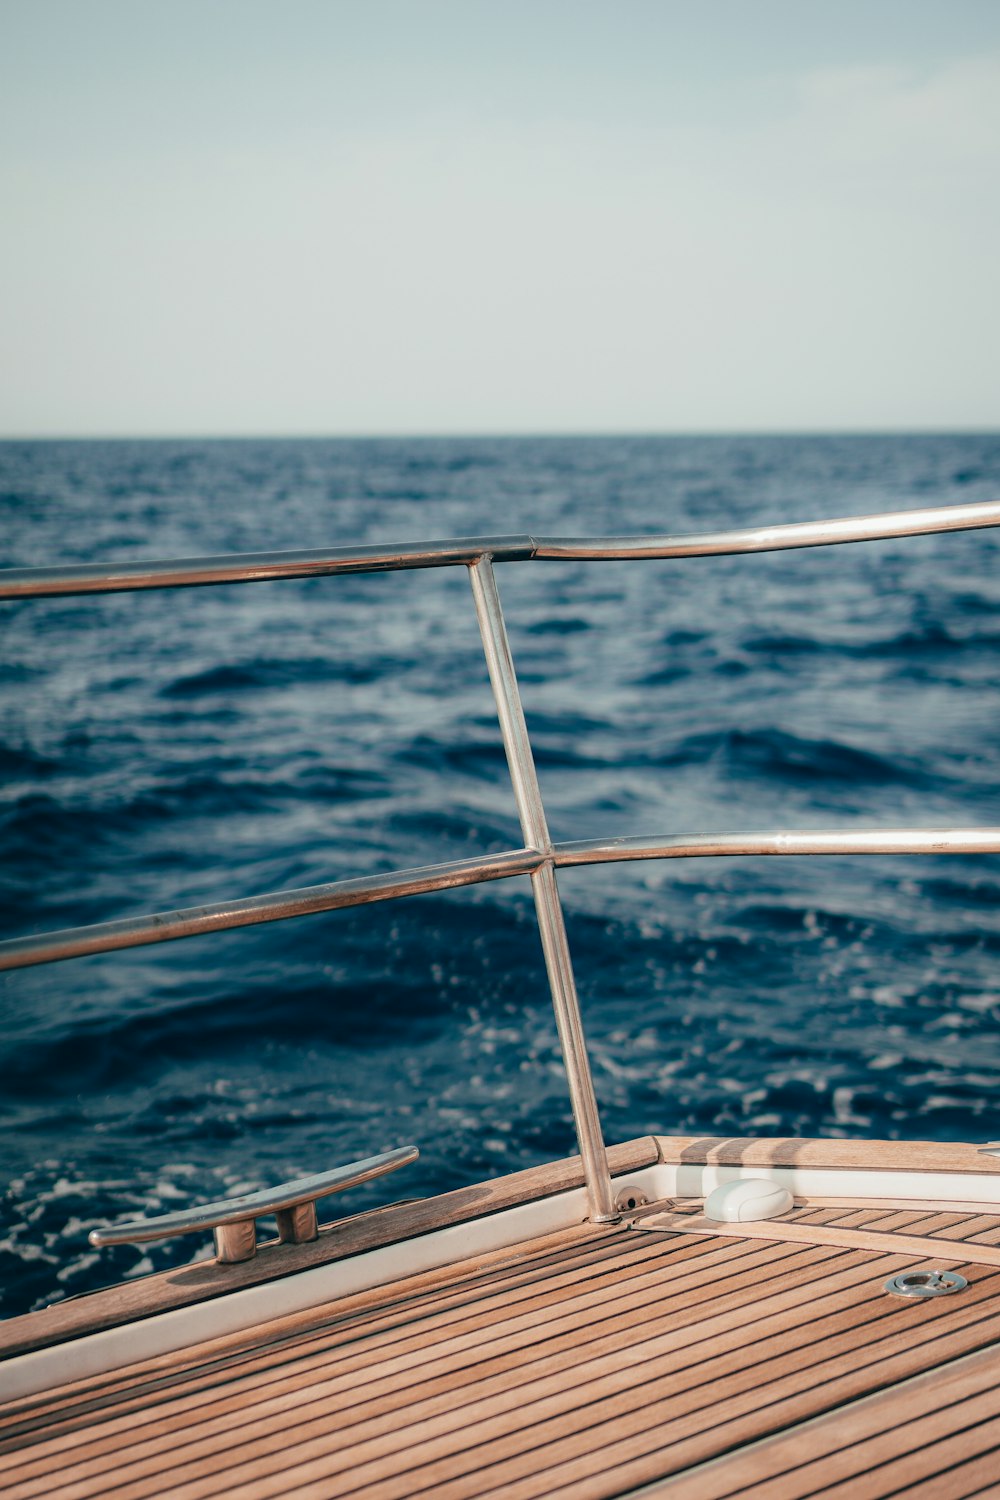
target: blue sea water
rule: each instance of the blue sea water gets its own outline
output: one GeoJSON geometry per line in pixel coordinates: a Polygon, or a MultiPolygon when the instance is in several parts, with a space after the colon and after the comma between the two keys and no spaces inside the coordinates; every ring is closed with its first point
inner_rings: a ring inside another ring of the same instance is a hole
{"type": "MultiPolygon", "coordinates": [[[[413,1140],[423,1154],[404,1175],[342,1199],[343,1210],[443,1190],[573,1151],[571,1119],[526,879],[15,972],[2,980],[0,1273],[6,1314],[193,1256],[194,1241],[92,1254],[86,1231],[116,1216],[152,1213],[311,1172],[413,1140]]],[[[0,605],[0,926],[4,937],[453,858],[521,844],[465,573],[460,569],[0,605]]],[[[982,532],[743,558],[652,562],[503,564],[497,572],[553,837],[819,826],[1000,823],[997,662],[1000,633],[1000,533],[982,532]]],[[[1000,1137],[1000,863],[995,857],[677,860],[566,871],[560,878],[605,1131],[611,1142],[648,1131],[981,1139],[1000,1137]]],[[[522,531],[571,535],[694,530],[1000,498],[1000,438],[965,436],[17,443],[0,444],[3,565],[133,559],[522,531]]]]}

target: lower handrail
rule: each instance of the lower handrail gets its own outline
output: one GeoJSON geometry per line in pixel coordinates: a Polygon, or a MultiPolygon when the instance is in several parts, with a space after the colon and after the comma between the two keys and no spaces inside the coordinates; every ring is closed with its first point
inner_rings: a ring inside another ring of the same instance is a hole
{"type": "Polygon", "coordinates": [[[550,853],[527,848],[424,867],[331,882],[315,886],[49,932],[0,942],[0,972],[99,953],[181,939],[218,931],[535,873],[547,862],[562,867],[651,859],[739,856],[1000,854],[1000,827],[932,829],[788,830],[586,840],[553,845],[550,853]]]}
{"type": "Polygon", "coordinates": [[[168,941],[422,893],[460,887],[532,872],[544,861],[540,851],[523,849],[413,869],[389,872],[223,902],[121,919],[0,942],[0,970],[21,968],[104,952],[168,941]]]}

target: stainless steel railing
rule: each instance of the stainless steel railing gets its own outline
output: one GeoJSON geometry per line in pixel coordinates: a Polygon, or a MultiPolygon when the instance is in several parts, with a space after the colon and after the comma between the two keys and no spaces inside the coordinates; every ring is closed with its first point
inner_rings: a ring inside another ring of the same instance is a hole
{"type": "Polygon", "coordinates": [[[390,547],[372,545],[318,550],[281,551],[150,562],[0,570],[0,600],[157,588],[253,582],[354,573],[402,570],[472,564],[487,556],[495,561],[660,559],[754,553],[1000,526],[1000,505],[998,501],[677,536],[638,536],[619,538],[567,538],[520,535],[403,543],[390,547]]]}
{"type": "Polygon", "coordinates": [[[0,943],[0,969],[11,969],[404,896],[526,874],[530,877],[593,1220],[617,1218],[556,878],[557,867],[629,860],[727,855],[1000,853],[1000,828],[821,830],[635,837],[553,844],[550,838],[493,568],[494,561],[662,559],[751,553],[1000,526],[1000,502],[985,503],[681,536],[574,539],[524,535],[306,551],[277,552],[142,563],[8,570],[0,573],[0,600],[222,584],[460,565],[467,567],[525,846],[503,853],[65,930],[0,943]]]}

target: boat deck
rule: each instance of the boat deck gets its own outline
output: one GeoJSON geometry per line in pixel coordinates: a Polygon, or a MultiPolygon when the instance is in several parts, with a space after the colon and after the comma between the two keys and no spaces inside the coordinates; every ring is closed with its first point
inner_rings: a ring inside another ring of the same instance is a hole
{"type": "Polygon", "coordinates": [[[676,1202],[632,1227],[582,1225],[216,1340],[0,1408],[0,1472],[7,1497],[169,1496],[379,1496],[605,1497],[644,1488],[698,1500],[727,1496],[963,1496],[1000,1492],[1000,1218],[970,1208],[866,1207],[809,1201],[778,1222],[707,1228],[695,1205],[676,1202]],[[956,1295],[920,1301],[886,1295],[887,1276],[927,1264],[959,1270],[970,1285],[956,1295]]]}

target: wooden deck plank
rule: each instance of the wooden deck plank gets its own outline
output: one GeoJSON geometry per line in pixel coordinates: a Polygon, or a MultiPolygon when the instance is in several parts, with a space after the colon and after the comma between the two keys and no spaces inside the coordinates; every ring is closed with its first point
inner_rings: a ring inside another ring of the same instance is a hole
{"type": "Polygon", "coordinates": [[[1000,1218],[997,1213],[985,1213],[973,1208],[936,1210],[932,1212],[925,1208],[917,1212],[910,1210],[891,1213],[884,1208],[856,1207],[851,1211],[837,1204],[811,1206],[808,1210],[796,1209],[782,1216],[783,1222],[807,1225],[825,1225],[831,1228],[865,1228],[878,1232],[904,1232],[919,1236],[993,1246],[1000,1245],[1000,1218]]]}
{"type": "Polygon", "coordinates": [[[194,1378],[218,1365],[243,1363],[265,1348],[272,1351],[284,1345],[322,1342],[332,1327],[339,1331],[385,1310],[387,1316],[436,1290],[444,1299],[457,1300],[485,1284],[498,1289],[506,1281],[529,1277],[553,1259],[576,1255],[582,1264],[615,1252],[616,1229],[582,1224],[530,1242],[528,1247],[511,1247],[479,1256],[457,1268],[450,1266],[400,1279],[390,1287],[380,1286],[339,1299],[334,1313],[325,1318],[316,1307],[258,1325],[250,1332],[237,1332],[187,1349],[160,1355],[105,1376],[87,1377],[60,1387],[52,1394],[24,1398],[0,1409],[0,1452],[6,1435],[34,1421],[48,1421],[52,1410],[88,1410],[87,1402],[103,1404],[148,1382],[153,1389],[158,1376],[168,1385],[189,1370],[194,1378]]]}
{"type": "Polygon", "coordinates": [[[803,1225],[781,1218],[758,1222],[722,1223],[708,1219],[703,1215],[681,1215],[665,1212],[643,1218],[636,1226],[638,1232],[732,1236],[804,1243],[826,1244],[862,1248],[883,1253],[894,1253],[925,1257],[929,1255],[941,1260],[942,1265],[976,1264],[1000,1268],[1000,1248],[976,1243],[939,1241],[931,1237],[902,1232],[884,1233],[862,1229],[843,1229],[816,1224],[803,1225]]]}
{"type": "MultiPolygon", "coordinates": [[[[438,1287],[442,1305],[457,1305],[484,1286],[501,1297],[504,1287],[526,1284],[556,1257],[571,1271],[575,1264],[587,1268],[620,1255],[624,1263],[641,1257],[639,1249],[631,1250],[619,1226],[580,1226],[559,1236],[574,1236],[555,1249],[550,1249],[541,1263],[521,1252],[513,1262],[507,1252],[497,1252],[494,1257],[478,1258],[467,1272],[456,1275],[454,1267],[418,1275],[388,1287],[380,1287],[339,1300],[334,1310],[312,1309],[242,1333],[173,1354],[165,1355],[110,1376],[81,1381],[49,1396],[13,1403],[3,1420],[25,1424],[48,1420],[52,1409],[86,1409],[87,1401],[113,1401],[118,1391],[126,1401],[130,1389],[142,1384],[143,1392],[155,1390],[158,1378],[166,1387],[189,1374],[191,1379],[212,1378],[213,1369],[270,1360],[283,1347],[296,1358],[355,1337],[360,1328],[369,1334],[396,1317],[404,1320],[412,1307],[425,1305],[427,1287],[438,1287]]],[[[676,1254],[676,1247],[665,1243],[665,1252],[676,1254]]],[[[704,1253],[704,1245],[692,1249],[692,1254],[704,1253]]]]}
{"type": "Polygon", "coordinates": [[[666,1232],[584,1225],[296,1314],[46,1396],[0,1408],[4,1500],[146,1500],[169,1489],[171,1500],[274,1500],[285,1496],[455,1500],[490,1495],[496,1500],[599,1500],[659,1481],[664,1494],[695,1500],[791,1500],[823,1489],[826,1500],[907,1492],[934,1475],[944,1483],[982,1484],[1000,1443],[1000,1220],[977,1205],[812,1201],[766,1224],[709,1225],[698,1202],[681,1200],[666,1232]],[[913,1263],[961,1266],[970,1286],[957,1297],[919,1303],[887,1296],[885,1277],[913,1263]],[[913,1395],[932,1391],[915,1416],[913,1395]]]}
{"type": "Polygon", "coordinates": [[[956,1216],[954,1223],[940,1228],[934,1232],[935,1238],[960,1240],[964,1243],[975,1243],[980,1235],[984,1236],[982,1242],[988,1244],[1000,1243],[1000,1221],[996,1214],[981,1214],[962,1217],[956,1216]]]}
{"type": "MultiPolygon", "coordinates": [[[[513,1299],[532,1294],[540,1268],[558,1281],[571,1277],[579,1266],[582,1280],[608,1273],[616,1267],[650,1270],[658,1261],[650,1261],[639,1238],[625,1234],[619,1225],[601,1229],[602,1242],[563,1246],[563,1255],[549,1255],[541,1268],[528,1258],[513,1266],[501,1261],[494,1277],[477,1264],[475,1277],[457,1274],[452,1288],[444,1285],[425,1291],[422,1276],[379,1290],[378,1301],[362,1293],[366,1306],[358,1308],[354,1296],[312,1310],[308,1326],[302,1328],[298,1315],[266,1325],[263,1335],[257,1329],[121,1370],[105,1388],[100,1378],[79,1385],[45,1396],[36,1407],[36,1397],[10,1403],[10,1418],[27,1423],[52,1421],[54,1410],[85,1410],[89,1402],[108,1404],[128,1397],[129,1388],[166,1388],[186,1380],[214,1379],[220,1370],[232,1370],[280,1360],[284,1351],[292,1358],[302,1358],[357,1338],[359,1331],[371,1336],[433,1310],[459,1316],[465,1303],[475,1306],[485,1298],[501,1302],[509,1291],[513,1299]]],[[[661,1257],[670,1263],[724,1253],[724,1247],[704,1240],[681,1240],[661,1239],[661,1257]]]]}
{"type": "Polygon", "coordinates": [[[655,1136],[661,1160],[672,1164],[746,1166],[922,1173],[930,1172],[988,1176],[997,1172],[997,1158],[983,1153],[976,1144],[876,1140],[655,1136]]]}
{"type": "Polygon", "coordinates": [[[933,1237],[947,1235],[949,1231],[960,1230],[959,1238],[964,1242],[968,1242],[970,1236],[973,1231],[965,1227],[971,1222],[973,1215],[965,1219],[952,1213],[937,1211],[923,1220],[908,1226],[906,1233],[912,1236],[933,1237]]]}
{"type": "MultiPolygon", "coordinates": [[[[925,1214],[932,1210],[927,1201],[912,1198],[879,1196],[877,1200],[844,1195],[825,1195],[795,1193],[794,1197],[796,1205],[806,1208],[819,1204],[828,1208],[837,1207],[870,1207],[875,1200],[885,1212],[918,1212],[925,1214]]],[[[983,1201],[981,1196],[973,1196],[949,1199],[935,1197],[932,1211],[951,1212],[967,1216],[1000,1212],[1000,1204],[993,1211],[983,1201]]],[[[970,1188],[976,1187],[978,1179],[970,1179],[970,1188]]]]}
{"type": "Polygon", "coordinates": [[[971,1231],[964,1237],[966,1243],[974,1244],[995,1245],[1000,1244],[1000,1227],[995,1219],[991,1225],[987,1216],[987,1221],[983,1229],[978,1231],[971,1231]]]}
{"type": "MultiPolygon", "coordinates": [[[[125,1410],[117,1403],[110,1418],[103,1412],[102,1432],[118,1432],[163,1418],[160,1406],[168,1402],[180,1421],[187,1421],[189,1412],[205,1413],[212,1404],[210,1393],[217,1388],[227,1392],[223,1404],[229,1409],[267,1399],[267,1386],[278,1385],[283,1395],[297,1402],[297,1391],[314,1385],[339,1347],[335,1338],[330,1338],[317,1351],[315,1338],[303,1343],[305,1352],[293,1362],[276,1365],[273,1349],[255,1350],[239,1365],[225,1365],[198,1379],[193,1390],[180,1373],[172,1380],[159,1382],[152,1399],[138,1395],[125,1410]]],[[[631,1256],[612,1259],[596,1288],[588,1282],[575,1287],[577,1301],[605,1285],[618,1283],[643,1297],[655,1285],[665,1269],[670,1272],[674,1297],[691,1286],[700,1297],[705,1278],[716,1278],[708,1294],[719,1291],[719,1270],[768,1264],[768,1248],[744,1244],[735,1259],[724,1247],[691,1241],[681,1248],[665,1243],[659,1256],[644,1254],[641,1242],[631,1256]]],[[[90,1414],[94,1407],[87,1405],[86,1426],[57,1431],[35,1443],[35,1452],[65,1452],[82,1442],[90,1441],[90,1414]]],[[[444,1348],[440,1333],[447,1324],[425,1320],[420,1324],[418,1349],[432,1348],[440,1355],[444,1348]]],[[[520,1305],[512,1298],[505,1310],[508,1323],[520,1305]]],[[[553,1281],[561,1284],[567,1274],[553,1270],[553,1281]]],[[[408,1319],[416,1318],[420,1310],[408,1307],[408,1319]]],[[[349,1387],[353,1390],[358,1384],[352,1369],[349,1387]]],[[[382,1329],[375,1319],[371,1340],[382,1329]]],[[[483,1305],[491,1305],[496,1298],[483,1296],[483,1305]]],[[[342,1362],[337,1360],[338,1375],[345,1374],[342,1362]]],[[[629,1244],[629,1239],[619,1236],[622,1243],[629,1244]]],[[[382,1359],[379,1370],[388,1368],[382,1359]]]]}
{"type": "MultiPolygon", "coordinates": [[[[643,1332],[651,1334],[663,1327],[671,1328],[674,1339],[690,1340],[684,1330],[697,1323],[701,1312],[736,1304],[744,1294],[744,1284],[760,1275],[757,1264],[745,1268],[746,1256],[730,1259],[729,1269],[737,1272],[724,1282],[717,1279],[718,1246],[712,1254],[700,1257],[700,1270],[678,1280],[665,1300],[674,1310],[643,1322],[643,1332]],[[739,1289],[721,1297],[731,1284],[739,1289]]],[[[531,1330],[506,1343],[494,1338],[490,1348],[490,1364],[503,1370],[536,1367],[542,1350],[572,1369],[580,1357],[581,1318],[571,1321],[564,1319],[555,1334],[541,1343],[531,1330]]],[[[353,1374],[345,1378],[339,1368],[323,1382],[325,1410],[328,1415],[381,1396],[393,1407],[405,1406],[413,1400],[413,1365],[411,1361],[390,1374],[391,1367],[384,1362],[378,1367],[382,1377],[377,1386],[370,1384],[360,1389],[353,1374]]],[[[445,1352],[440,1342],[431,1341],[424,1352],[438,1374],[434,1383],[427,1363],[421,1371],[421,1390],[431,1395],[435,1382],[448,1392],[471,1379],[467,1343],[456,1357],[445,1352]]],[[[634,1342],[632,1325],[620,1323],[618,1311],[602,1309],[611,1331],[598,1348],[602,1356],[634,1342]]],[[[808,1284],[831,1252],[818,1249],[796,1257],[798,1272],[788,1272],[790,1284],[808,1284]]],[[[478,1374],[484,1374],[483,1357],[477,1341],[473,1347],[473,1364],[478,1363],[478,1374]]],[[[259,1399],[259,1391],[240,1391],[241,1405],[259,1399]]],[[[254,1406],[251,1415],[256,1430],[260,1420],[260,1409],[254,1406]]],[[[40,1444],[34,1451],[53,1455],[52,1446],[40,1444]]],[[[203,1396],[199,1396],[198,1413],[209,1412],[203,1396]]],[[[113,1424],[112,1431],[122,1432],[120,1421],[113,1424]]],[[[163,1414],[159,1411],[153,1416],[158,1426],[163,1414]]],[[[67,1456],[64,1451],[59,1454],[63,1466],[67,1456]]]]}
{"type": "Polygon", "coordinates": [[[668,1494],[672,1500],[727,1500],[736,1495],[742,1500],[759,1500],[808,1494],[864,1469],[870,1458],[867,1444],[884,1441],[886,1433],[901,1433],[900,1452],[909,1452],[939,1431],[945,1431],[966,1421],[966,1401],[986,1394],[996,1401],[1000,1390],[1000,1370],[996,1351],[989,1349],[965,1357],[779,1433],[652,1487],[652,1492],[668,1494]]]}
{"type": "MultiPolygon", "coordinates": [[[[585,1379],[618,1380],[625,1384],[636,1383],[635,1366],[643,1365],[641,1380],[652,1380],[665,1356],[672,1367],[689,1365],[693,1348],[703,1357],[704,1343],[660,1319],[633,1331],[626,1329],[598,1344],[573,1342],[561,1351],[545,1352],[545,1345],[527,1345],[522,1362],[490,1377],[482,1360],[470,1371],[457,1391],[453,1383],[437,1400],[427,1381],[421,1381],[421,1398],[416,1400],[407,1388],[393,1404],[363,1402],[337,1415],[341,1456],[331,1469],[356,1465],[386,1448],[384,1434],[386,1415],[405,1403],[402,1443],[413,1443],[415,1424],[436,1418],[440,1432],[469,1425],[468,1402],[492,1402],[495,1411],[520,1410],[534,1391],[549,1391],[566,1385],[567,1374],[573,1374],[572,1390],[581,1391],[585,1379]],[[362,1452],[358,1446],[368,1440],[370,1452],[362,1452]],[[664,1322],[668,1329],[656,1337],[664,1322]]],[[[273,1434],[272,1450],[282,1454],[293,1431],[297,1453],[311,1437],[328,1435],[333,1409],[321,1385],[314,1388],[309,1403],[294,1408],[294,1427],[290,1429],[285,1409],[271,1413],[262,1405],[245,1416],[252,1423],[255,1454],[263,1454],[268,1433],[273,1434]],[[315,1415],[310,1426],[310,1407],[315,1415]]],[[[188,1449],[196,1441],[199,1471],[214,1467],[205,1460],[210,1453],[224,1451],[234,1441],[231,1422],[200,1423],[186,1431],[188,1449]]],[[[819,1315],[842,1302],[843,1267],[824,1283],[830,1295],[802,1311],[806,1342],[813,1337],[808,1330],[819,1315]]],[[[148,1473],[157,1473],[155,1455],[163,1446],[158,1435],[149,1448],[132,1447],[133,1459],[145,1456],[148,1473]]],[[[99,1446],[84,1469],[98,1478],[106,1472],[108,1453],[99,1446]]],[[[781,1332],[784,1314],[761,1320],[755,1326],[758,1337],[781,1332]]],[[[78,1465],[59,1467],[63,1484],[84,1476],[78,1465]]],[[[730,1330],[714,1340],[720,1349],[743,1336],[730,1330]]],[[[870,1310],[862,1302],[850,1314],[862,1323],[870,1318],[870,1310]]],[[[177,1469],[173,1474],[174,1486],[185,1476],[177,1469]]],[[[140,1477],[133,1463],[129,1476],[140,1477]]],[[[175,1448],[175,1460],[183,1455],[175,1448]]]]}
{"type": "MultiPolygon", "coordinates": [[[[489,1472],[490,1488],[478,1488],[477,1495],[519,1500],[545,1495],[566,1500],[594,1500],[624,1492],[700,1462],[721,1450],[757,1440],[768,1432],[910,1375],[932,1362],[943,1362],[965,1352],[963,1336],[943,1335],[929,1343],[918,1340],[915,1347],[897,1339],[892,1353],[883,1351],[876,1363],[822,1380],[824,1366],[818,1366],[819,1382],[801,1390],[801,1375],[758,1385],[740,1397],[714,1391],[706,1397],[706,1412],[674,1417],[670,1400],[649,1403],[641,1423],[610,1420],[588,1431],[583,1445],[577,1433],[553,1442],[543,1457],[560,1461],[538,1473],[539,1455],[525,1465],[524,1456],[495,1464],[489,1472]],[[613,1466],[604,1468],[594,1460],[595,1449],[603,1444],[613,1456],[613,1466]]],[[[994,1340],[1000,1332],[1000,1320],[993,1316],[975,1334],[980,1345],[994,1340]]],[[[441,1485],[434,1490],[436,1500],[456,1500],[463,1492],[462,1482],[441,1485]]]]}
{"type": "MultiPolygon", "coordinates": [[[[932,1211],[925,1207],[917,1213],[911,1209],[898,1211],[886,1219],[880,1227],[883,1232],[894,1232],[898,1231],[915,1232],[920,1232],[915,1226],[922,1226],[939,1211],[932,1211]]],[[[973,1215],[964,1215],[952,1214],[952,1222],[956,1223],[973,1215]]]]}
{"type": "MultiPolygon", "coordinates": [[[[538,1424],[560,1418],[576,1419],[582,1409],[623,1392],[631,1405],[644,1406],[649,1390],[658,1390],[666,1378],[675,1394],[697,1386],[696,1404],[704,1404],[700,1389],[706,1380],[716,1380],[735,1369],[748,1370],[751,1384],[764,1346],[770,1342],[797,1353],[801,1364],[808,1369],[816,1337],[820,1339],[842,1312],[826,1309],[826,1320],[811,1318],[792,1330],[780,1329],[780,1319],[753,1325],[754,1348],[746,1347],[745,1328],[730,1329],[725,1337],[690,1343],[656,1359],[648,1347],[629,1350],[629,1361],[615,1372],[605,1360],[578,1364],[572,1385],[561,1379],[530,1379],[512,1394],[505,1411],[497,1401],[479,1396],[476,1402],[444,1422],[410,1427],[403,1436],[399,1448],[417,1448],[422,1461],[452,1455],[458,1437],[474,1426],[478,1455],[484,1440],[515,1438],[523,1433],[525,1417],[529,1413],[535,1433],[538,1424]]],[[[353,1430],[345,1436],[353,1445],[340,1451],[334,1464],[324,1465],[327,1483],[335,1473],[349,1472],[350,1483],[359,1482],[373,1493],[383,1493],[396,1480],[404,1493],[417,1482],[405,1453],[387,1454],[385,1440],[355,1447],[353,1430]]],[[[852,1343],[866,1343],[870,1310],[855,1307],[852,1343]]],[[[275,1473],[270,1484],[243,1485],[248,1498],[277,1492],[281,1477],[275,1473]]],[[[182,1490],[183,1500],[209,1493],[207,1487],[182,1490]]],[[[296,1431],[296,1453],[304,1453],[296,1431]]]]}
{"type": "MultiPolygon", "coordinates": [[[[413,1493],[423,1484],[437,1494],[460,1493],[470,1465],[474,1471],[487,1459],[509,1458],[512,1444],[514,1462],[526,1462],[530,1471],[538,1459],[523,1451],[523,1413],[516,1413],[512,1431],[504,1434],[495,1443],[483,1445],[479,1440],[485,1434],[482,1426],[476,1435],[476,1446],[470,1457],[464,1427],[458,1432],[464,1450],[456,1456],[450,1453],[442,1460],[414,1471],[411,1460],[404,1451],[401,1460],[404,1470],[379,1479],[376,1491],[370,1491],[370,1485],[375,1481],[375,1474],[353,1467],[348,1472],[349,1487],[362,1482],[369,1486],[370,1492],[377,1492],[380,1498],[413,1493]]],[[[322,1450],[331,1446],[330,1432],[311,1445],[302,1445],[294,1429],[286,1436],[297,1458],[305,1461],[289,1468],[286,1445],[271,1466],[271,1472],[261,1476],[261,1467],[251,1460],[247,1464],[231,1469],[224,1476],[227,1493],[237,1493],[252,1500],[257,1496],[283,1494],[290,1484],[297,1489],[316,1481],[326,1486],[326,1494],[343,1493],[329,1473],[322,1450]]],[[[575,1452],[581,1446],[592,1447],[592,1422],[595,1420],[594,1402],[580,1412],[574,1392],[574,1381],[567,1396],[571,1406],[568,1417],[564,1413],[549,1421],[550,1433],[544,1425],[532,1427],[527,1441],[533,1448],[547,1435],[554,1445],[549,1452],[559,1456],[559,1438],[565,1438],[575,1452]],[[569,1432],[562,1432],[569,1422],[569,1432]]],[[[646,1397],[644,1368],[637,1393],[633,1387],[609,1401],[606,1399],[596,1404],[605,1413],[605,1426],[609,1424],[620,1437],[623,1431],[631,1430],[646,1442],[646,1397]]],[[[708,1411],[702,1394],[705,1380],[715,1376],[711,1365],[693,1365],[693,1384],[685,1405],[689,1419],[709,1441],[714,1424],[717,1398],[733,1392],[734,1382],[713,1380],[708,1411]]],[[[735,1340],[735,1356],[743,1375],[734,1384],[737,1392],[752,1409],[757,1409],[757,1393],[761,1381],[752,1349],[741,1348],[741,1330],[731,1326],[731,1320],[722,1321],[729,1337],[735,1340]]],[[[215,1493],[219,1490],[220,1475],[179,1484],[183,1471],[174,1471],[170,1493],[179,1500],[188,1500],[189,1496],[215,1493]]],[[[781,1371],[786,1387],[790,1381],[798,1396],[804,1373],[814,1379],[816,1376],[813,1341],[809,1340],[802,1346],[795,1372],[781,1371]]],[[[912,1354],[913,1341],[922,1342],[920,1325],[904,1317],[903,1352],[912,1354]]],[[[856,1331],[865,1358],[871,1340],[863,1325],[856,1331]]],[[[116,1484],[115,1493],[128,1500],[134,1493],[131,1487],[116,1484]]],[[[835,1367],[844,1350],[835,1341],[829,1346],[835,1350],[831,1358],[835,1367]]],[[[508,1472],[503,1477],[503,1493],[518,1493],[517,1487],[512,1488],[508,1472]]],[[[756,1300],[751,1286],[745,1294],[746,1305],[752,1312],[756,1300]]],[[[689,1342],[682,1333],[677,1341],[682,1357],[689,1342]]],[[[61,1487],[51,1492],[67,1499],[75,1492],[61,1487]]],[[[548,1475],[544,1476],[538,1493],[547,1493],[548,1475]]],[[[537,1406],[530,1409],[532,1421],[540,1415],[537,1406]]],[[[993,1318],[991,1327],[1000,1328],[1000,1319],[993,1318]]],[[[976,1310],[966,1305],[965,1319],[976,1310]]],[[[676,1411],[677,1393],[670,1398],[676,1411]]],[[[879,1340],[880,1352],[887,1343],[879,1340]]]]}
{"type": "MultiPolygon", "coordinates": [[[[901,1434],[883,1435],[880,1445],[873,1448],[873,1458],[877,1466],[870,1472],[857,1472],[845,1481],[824,1489],[824,1500],[879,1500],[904,1488],[932,1482],[935,1496],[940,1496],[948,1483],[948,1474],[969,1460],[995,1451],[1000,1443],[1000,1417],[996,1416],[996,1400],[992,1401],[992,1410],[987,1417],[985,1397],[969,1403],[970,1413],[977,1414],[974,1424],[921,1445],[916,1450],[885,1461],[885,1454],[895,1448],[901,1434]]],[[[1000,1469],[994,1469],[992,1479],[1000,1487],[1000,1469]]],[[[798,1496],[809,1495],[809,1490],[799,1490],[798,1496]]]]}
{"type": "Polygon", "coordinates": [[[819,1224],[824,1223],[832,1227],[866,1227],[872,1229],[885,1230],[888,1226],[886,1221],[891,1217],[882,1207],[850,1208],[827,1207],[815,1209],[809,1212],[807,1218],[805,1213],[794,1212],[785,1216],[790,1222],[819,1224]]]}
{"type": "Polygon", "coordinates": [[[895,1500],[972,1500],[975,1496],[995,1500],[1000,1491],[1000,1484],[997,1477],[1000,1472],[1000,1448],[996,1448],[956,1466],[946,1474],[937,1474],[895,1492],[895,1500]]]}
{"type": "MultiPolygon", "coordinates": [[[[679,1402],[671,1388],[659,1401],[604,1401],[598,1410],[552,1420],[540,1431],[533,1427],[530,1434],[510,1434],[487,1446],[476,1445],[429,1466],[414,1467],[364,1490],[386,1500],[422,1493],[453,1500],[472,1492],[521,1499],[528,1496],[614,1494],[630,1482],[663,1472],[664,1452],[648,1456],[652,1427],[671,1416],[679,1402]],[[635,1453],[643,1460],[631,1473],[622,1472],[621,1456],[635,1453]],[[617,1461],[609,1470],[609,1454],[617,1461]]],[[[752,1366],[735,1396],[731,1379],[722,1388],[696,1388],[687,1404],[688,1449],[711,1453],[717,1444],[717,1420],[721,1402],[724,1417],[732,1409],[752,1435],[760,1428],[760,1381],[752,1366]]],[[[348,1488],[340,1490],[325,1477],[321,1460],[284,1474],[297,1488],[318,1484],[327,1486],[327,1494],[354,1493],[355,1484],[366,1476],[351,1472],[348,1488]]],[[[786,1382],[786,1402],[800,1410],[825,1399],[825,1391],[801,1390],[809,1361],[786,1382]]],[[[279,1476],[271,1476],[270,1481],[241,1487],[248,1500],[261,1500],[281,1493],[279,1476]]],[[[866,1383],[868,1372],[851,1370],[843,1378],[844,1388],[866,1383]]]]}

